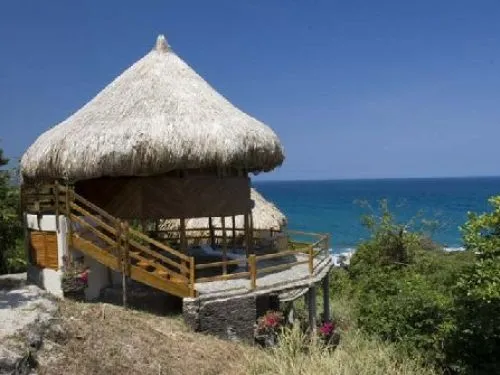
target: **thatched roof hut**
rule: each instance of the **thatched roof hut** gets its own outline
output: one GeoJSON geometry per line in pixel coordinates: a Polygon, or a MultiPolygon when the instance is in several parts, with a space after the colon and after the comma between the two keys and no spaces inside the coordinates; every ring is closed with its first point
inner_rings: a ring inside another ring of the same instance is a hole
{"type": "Polygon", "coordinates": [[[21,173],[24,181],[64,179],[72,182],[103,177],[160,175],[175,170],[231,168],[248,172],[269,171],[280,165],[284,159],[283,149],[276,134],[267,126],[234,106],[214,89],[175,53],[171,49],[163,36],[158,36],[155,48],[125,71],[82,108],[65,120],[41,135],[28,149],[21,159],[21,173]]]}
{"type": "MultiPolygon", "coordinates": [[[[274,204],[268,201],[258,192],[253,187],[251,190],[251,198],[254,203],[251,213],[252,216],[253,228],[259,230],[266,230],[281,231],[287,224],[287,218],[274,204]]],[[[209,219],[206,217],[202,218],[198,218],[186,219],[186,229],[194,229],[198,228],[208,230],[209,226],[209,219]]],[[[162,220],[159,226],[159,230],[177,230],[181,224],[178,219],[162,220]]],[[[244,229],[244,215],[239,215],[235,217],[235,228],[244,229]]],[[[229,230],[233,229],[232,217],[225,217],[225,227],[229,230]]],[[[215,217],[212,219],[214,228],[221,228],[221,217],[215,217]]],[[[201,232],[206,234],[206,231],[201,232]]]]}

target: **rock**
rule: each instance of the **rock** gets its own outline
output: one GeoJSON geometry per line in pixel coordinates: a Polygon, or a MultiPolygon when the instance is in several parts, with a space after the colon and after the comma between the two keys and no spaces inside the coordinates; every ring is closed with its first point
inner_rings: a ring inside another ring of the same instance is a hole
{"type": "Polygon", "coordinates": [[[8,349],[4,347],[0,346],[0,374],[5,374],[13,372],[16,368],[17,363],[23,358],[23,355],[17,352],[8,349]]]}
{"type": "Polygon", "coordinates": [[[36,329],[28,331],[27,336],[27,340],[28,346],[32,349],[37,350],[42,346],[43,340],[43,336],[39,329],[36,329]]]}
{"type": "Polygon", "coordinates": [[[46,330],[45,337],[50,340],[56,343],[61,344],[65,343],[67,341],[68,337],[68,332],[64,329],[62,325],[57,323],[56,323],[49,325],[46,330]]]}
{"type": "Polygon", "coordinates": [[[37,361],[35,355],[29,350],[25,352],[10,350],[4,347],[0,347],[0,374],[21,375],[27,375],[32,374],[37,365],[37,361]]]}

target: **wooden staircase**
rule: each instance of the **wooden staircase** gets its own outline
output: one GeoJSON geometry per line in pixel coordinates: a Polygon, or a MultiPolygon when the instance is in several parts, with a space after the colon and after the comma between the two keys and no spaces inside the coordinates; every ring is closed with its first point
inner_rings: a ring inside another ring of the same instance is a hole
{"type": "Polygon", "coordinates": [[[195,288],[195,263],[194,259],[158,241],[135,229],[129,227],[128,223],[120,220],[74,192],[71,188],[56,185],[55,191],[56,199],[56,210],[67,217],[70,224],[68,230],[68,242],[69,246],[93,258],[110,269],[123,273],[124,279],[128,277],[134,280],[179,297],[193,297],[197,295],[195,288]]]}

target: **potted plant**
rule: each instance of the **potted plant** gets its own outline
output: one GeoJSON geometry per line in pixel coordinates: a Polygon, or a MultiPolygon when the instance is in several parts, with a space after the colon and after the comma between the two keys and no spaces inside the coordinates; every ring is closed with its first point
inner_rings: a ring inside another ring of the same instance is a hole
{"type": "Polygon", "coordinates": [[[62,289],[64,297],[80,301],[85,300],[85,289],[88,287],[89,267],[85,266],[83,261],[83,257],[72,261],[66,255],[63,259],[64,265],[62,280],[62,289]]]}
{"type": "Polygon", "coordinates": [[[255,329],[255,341],[259,344],[264,347],[274,347],[277,343],[277,336],[279,331],[283,325],[283,314],[278,311],[268,311],[266,314],[258,318],[255,329]]]}

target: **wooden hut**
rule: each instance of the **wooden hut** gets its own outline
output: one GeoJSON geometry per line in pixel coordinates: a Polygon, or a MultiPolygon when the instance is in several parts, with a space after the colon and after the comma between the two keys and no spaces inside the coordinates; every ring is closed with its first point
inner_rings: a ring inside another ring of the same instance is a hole
{"type": "MultiPolygon", "coordinates": [[[[247,251],[251,251],[251,212],[250,173],[268,172],[282,164],[284,157],[283,149],[277,136],[269,127],[234,106],[213,88],[172,50],[163,36],[159,36],[153,49],[125,71],[80,109],[68,118],[39,136],[23,155],[20,165],[28,235],[32,237],[38,232],[49,232],[40,225],[46,215],[56,215],[55,224],[49,228],[60,230],[59,214],[85,225],[81,218],[93,208],[98,223],[115,237],[112,247],[123,238],[114,232],[123,230],[112,227],[118,221],[155,221],[179,218],[180,252],[186,252],[186,219],[202,217],[243,217],[246,239],[245,244],[247,251]],[[68,201],[76,196],[87,205],[85,210],[68,201]],[[55,201],[41,199],[48,192],[56,197],[55,201]],[[37,215],[37,225],[34,220],[30,215],[37,215]],[[110,220],[105,226],[106,217],[110,220]]],[[[58,239],[59,260],[63,239],[58,239]]],[[[103,257],[99,261],[105,264],[114,264],[103,257]]],[[[145,263],[150,258],[143,256],[138,264],[145,263]]]]}

